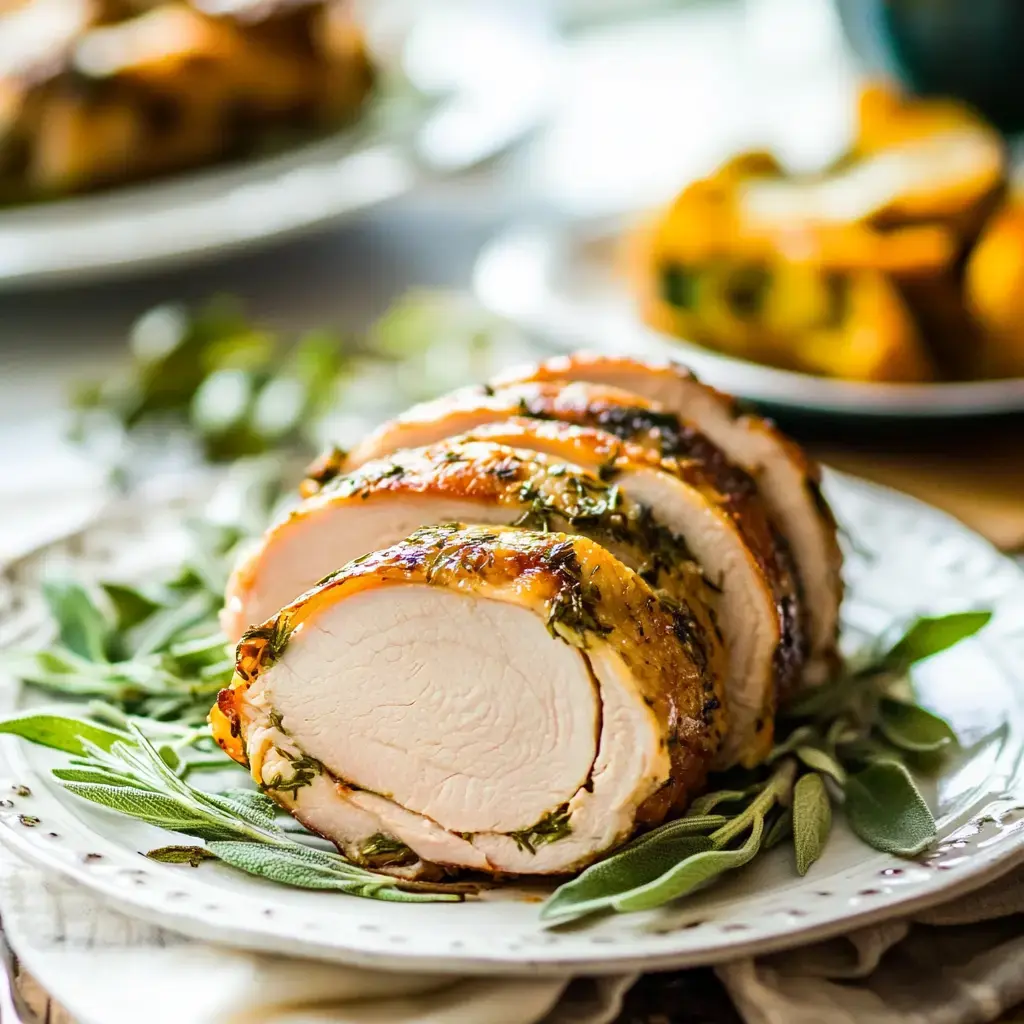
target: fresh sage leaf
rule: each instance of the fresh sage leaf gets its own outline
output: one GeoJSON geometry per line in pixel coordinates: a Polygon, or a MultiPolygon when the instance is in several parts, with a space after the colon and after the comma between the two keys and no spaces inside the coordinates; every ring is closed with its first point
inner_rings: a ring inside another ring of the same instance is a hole
{"type": "Polygon", "coordinates": [[[693,801],[687,813],[687,817],[702,817],[707,815],[715,808],[724,803],[734,803],[746,800],[761,791],[764,784],[760,782],[741,790],[718,790],[700,797],[693,801]]]}
{"type": "Polygon", "coordinates": [[[124,632],[138,625],[160,608],[162,603],[147,595],[137,588],[119,583],[106,582],[101,585],[114,611],[117,631],[124,632]]]}
{"type": "Polygon", "coordinates": [[[627,893],[615,900],[612,905],[617,911],[636,911],[653,909],[693,891],[719,875],[742,866],[749,862],[759,851],[764,831],[764,818],[758,814],[754,820],[749,837],[738,849],[713,849],[696,852],[683,859],[660,877],[627,893]]]}
{"type": "Polygon", "coordinates": [[[855,833],[872,847],[881,851],[907,857],[918,855],[935,840],[937,832],[934,818],[907,769],[896,761],[877,761],[848,778],[845,789],[846,797],[844,808],[848,822],[855,833]]]}
{"type": "Polygon", "coordinates": [[[946,721],[919,706],[883,697],[879,704],[878,713],[878,729],[888,742],[903,750],[918,753],[934,752],[956,742],[956,735],[946,721]]]}
{"type": "Polygon", "coordinates": [[[771,764],[788,754],[792,753],[800,746],[814,740],[817,734],[813,726],[809,725],[804,725],[796,728],[783,740],[775,745],[766,762],[771,764]]]}
{"type": "Polygon", "coordinates": [[[221,840],[238,838],[240,834],[246,836],[237,827],[205,818],[183,801],[174,797],[145,790],[90,783],[67,782],[63,785],[72,794],[122,814],[168,830],[180,832],[207,840],[221,840]]]}
{"type": "Polygon", "coordinates": [[[817,861],[823,851],[830,831],[832,818],[830,802],[822,776],[815,772],[803,775],[795,784],[793,797],[792,822],[797,871],[801,877],[805,875],[813,863],[817,861]]]}
{"type": "Polygon", "coordinates": [[[809,746],[800,746],[795,751],[796,756],[803,764],[817,772],[821,772],[830,776],[841,786],[846,782],[846,773],[842,765],[834,758],[826,752],[818,748],[809,746]]]}
{"type": "Polygon", "coordinates": [[[893,671],[905,670],[915,663],[946,650],[977,633],[988,624],[992,617],[991,611],[972,611],[936,617],[922,617],[915,621],[901,638],[883,658],[883,665],[893,671]]]}
{"type": "Polygon", "coordinates": [[[109,750],[113,743],[127,739],[126,734],[78,719],[48,714],[32,714],[0,721],[0,733],[18,736],[37,744],[81,756],[87,752],[82,743],[83,738],[105,750],[109,750]]]}
{"type": "Polygon", "coordinates": [[[216,855],[203,847],[195,846],[166,846],[151,850],[146,853],[147,858],[158,862],[172,864],[188,864],[195,869],[204,861],[217,859],[216,855]]]}
{"type": "Polygon", "coordinates": [[[107,660],[107,647],[111,632],[110,625],[85,588],[78,583],[70,580],[49,579],[42,583],[42,593],[57,624],[60,641],[68,650],[92,662],[102,662],[107,660]]]}
{"type": "Polygon", "coordinates": [[[641,835],[628,844],[630,847],[657,840],[689,835],[696,835],[711,832],[725,825],[729,819],[723,815],[703,815],[701,816],[688,816],[670,822],[641,835]]]}
{"type": "Polygon", "coordinates": [[[541,911],[542,920],[560,923],[611,907],[616,899],[663,876],[681,861],[700,852],[711,850],[712,844],[704,836],[685,835],[633,845],[589,867],[574,879],[560,886],[544,905],[541,911]]]}
{"type": "Polygon", "coordinates": [[[462,895],[452,894],[407,892],[397,888],[397,880],[383,875],[354,870],[349,874],[338,873],[307,860],[294,850],[248,842],[229,842],[211,842],[207,849],[222,861],[247,873],[294,887],[318,890],[332,890],[394,902],[460,901],[462,895]]]}
{"type": "Polygon", "coordinates": [[[793,831],[793,815],[792,808],[787,808],[776,809],[771,825],[768,828],[762,846],[762,850],[767,851],[772,849],[791,836],[793,831]]]}

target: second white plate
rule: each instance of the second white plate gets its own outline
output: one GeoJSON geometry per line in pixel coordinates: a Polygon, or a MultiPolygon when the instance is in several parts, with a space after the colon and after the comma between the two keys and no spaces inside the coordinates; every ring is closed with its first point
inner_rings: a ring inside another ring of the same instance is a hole
{"type": "Polygon", "coordinates": [[[495,238],[481,253],[474,271],[474,289],[479,300],[491,311],[566,350],[584,349],[681,361],[694,370],[703,380],[726,391],[766,405],[838,415],[907,418],[971,417],[1024,412],[1024,379],[928,384],[875,384],[829,379],[778,369],[724,355],[653,330],[640,321],[617,258],[623,223],[585,223],[517,229],[495,238]]]}

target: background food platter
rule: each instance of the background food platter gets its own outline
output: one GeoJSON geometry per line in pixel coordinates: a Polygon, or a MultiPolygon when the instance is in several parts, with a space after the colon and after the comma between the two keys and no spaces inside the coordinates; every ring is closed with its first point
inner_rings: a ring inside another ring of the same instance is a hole
{"type": "MultiPolygon", "coordinates": [[[[1018,862],[1024,845],[1024,692],[1019,681],[1024,648],[1024,573],[950,518],[907,498],[849,478],[830,475],[826,488],[844,526],[857,541],[847,564],[846,639],[855,642],[918,614],[984,607],[996,610],[994,621],[980,636],[920,666],[915,678],[922,700],[953,722],[963,747],[927,792],[939,820],[939,844],[914,862],[870,851],[839,825],[823,857],[803,880],[796,876],[781,846],[744,872],[692,898],[655,913],[609,917],[567,928],[544,930],[537,913],[541,891],[499,891],[483,901],[460,904],[396,904],[278,887],[209,863],[197,868],[152,863],[138,854],[169,841],[167,834],[75,800],[52,782],[47,771],[61,756],[5,736],[0,744],[0,842],[46,871],[76,882],[113,907],[190,935],[247,948],[400,969],[501,973],[576,973],[691,965],[794,945],[937,902],[982,884],[1018,862]]],[[[38,578],[55,564],[80,575],[137,576],[177,557],[181,520],[200,506],[192,499],[121,505],[79,535],[13,562],[0,579],[0,618],[3,646],[23,646],[41,638],[45,622],[38,599],[38,578]]],[[[25,703],[13,679],[0,680],[6,713],[25,703]]]]}
{"type": "Polygon", "coordinates": [[[85,282],[187,264],[310,231],[449,175],[464,172],[502,152],[536,125],[547,102],[545,86],[552,46],[544,28],[530,18],[514,19],[484,4],[475,11],[462,6],[437,14],[394,0],[374,6],[366,30],[385,85],[356,126],[276,154],[90,195],[0,209],[0,291],[85,282]],[[489,63],[472,59],[475,39],[491,42],[489,63]],[[509,69],[527,64],[536,71],[525,79],[510,79],[509,69]],[[438,55],[437,35],[447,36],[453,48],[438,55]]]}
{"type": "Polygon", "coordinates": [[[1024,379],[928,384],[874,384],[815,377],[737,359],[655,331],[639,320],[621,268],[620,242],[628,221],[617,219],[513,229],[498,237],[482,251],[474,272],[475,292],[485,307],[553,343],[570,350],[582,347],[635,356],[678,359],[690,367],[707,383],[767,406],[849,416],[928,419],[986,416],[1024,412],[1024,379]]]}

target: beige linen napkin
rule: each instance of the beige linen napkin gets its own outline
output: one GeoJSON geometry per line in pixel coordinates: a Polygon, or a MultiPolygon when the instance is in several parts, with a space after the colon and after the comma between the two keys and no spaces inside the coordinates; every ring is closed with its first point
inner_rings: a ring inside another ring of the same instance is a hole
{"type": "Polygon", "coordinates": [[[721,966],[716,971],[747,1024],[980,1024],[1000,1019],[1000,1015],[1024,1000],[1024,866],[981,890],[912,917],[856,931],[845,937],[780,954],[721,966]]]}

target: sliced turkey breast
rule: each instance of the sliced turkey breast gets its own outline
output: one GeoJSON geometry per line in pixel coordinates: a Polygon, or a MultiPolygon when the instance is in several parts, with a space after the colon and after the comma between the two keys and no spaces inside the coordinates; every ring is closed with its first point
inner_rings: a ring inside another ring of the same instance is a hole
{"type": "Polygon", "coordinates": [[[725,688],[730,724],[716,767],[727,768],[738,762],[750,767],[761,762],[771,750],[777,691],[790,688],[802,665],[797,634],[785,626],[796,601],[793,576],[783,570],[775,556],[775,537],[755,508],[745,517],[726,510],[727,500],[710,485],[697,464],[660,456],[650,448],[620,440],[606,431],[555,421],[538,421],[515,417],[478,428],[463,439],[486,441],[539,452],[598,472],[601,478],[618,486],[625,495],[650,509],[658,521],[685,541],[712,586],[711,601],[729,653],[729,669],[725,688]]]}
{"type": "Polygon", "coordinates": [[[486,389],[522,382],[582,381],[618,387],[638,395],[683,419],[727,455],[728,459],[752,475],[776,525],[789,543],[802,587],[810,652],[804,680],[812,685],[826,679],[836,667],[839,612],[843,589],[841,574],[842,561],[833,514],[820,489],[820,467],[768,420],[744,411],[734,399],[700,382],[687,368],[671,362],[644,362],[630,358],[578,353],[509,372],[486,389]]]}
{"type": "Polygon", "coordinates": [[[722,752],[723,763],[757,764],[771,747],[775,699],[792,691],[802,676],[805,648],[799,611],[799,594],[787,547],[771,525],[751,476],[732,465],[712,443],[658,406],[622,389],[579,382],[570,384],[554,382],[512,385],[496,390],[465,389],[443,399],[417,406],[379,429],[346,457],[337,451],[317,462],[303,488],[310,494],[345,466],[404,444],[433,442],[461,429],[474,436],[538,450],[606,474],[611,467],[607,460],[636,464],[629,481],[616,477],[624,492],[648,506],[665,525],[684,538],[712,585],[721,591],[717,605],[730,652],[730,684],[727,691],[736,706],[729,739],[722,752]],[[559,431],[560,421],[599,426],[587,432],[559,431]],[[526,427],[515,413],[553,422],[526,427]]]}
{"type": "MultiPolygon", "coordinates": [[[[402,451],[335,480],[272,527],[234,571],[228,584],[221,624],[231,640],[238,639],[249,625],[263,621],[342,564],[403,539],[419,527],[459,521],[561,530],[593,538],[652,583],[666,588],[682,603],[694,603],[695,629],[712,634],[717,632],[705,602],[707,585],[685,542],[656,520],[648,508],[627,498],[618,487],[581,468],[532,451],[518,450],[487,442],[453,443],[402,451]]],[[[724,672],[724,651],[719,643],[721,668],[724,672]]]]}
{"type": "Polygon", "coordinates": [[[542,874],[577,871],[636,831],[683,809],[703,784],[726,722],[719,686],[708,670],[714,654],[693,632],[685,609],[665,607],[645,582],[595,542],[562,534],[451,525],[421,530],[405,541],[350,563],[241,640],[233,687],[222,691],[210,718],[218,741],[274,800],[358,862],[411,873],[431,864],[497,873],[542,874]]]}

